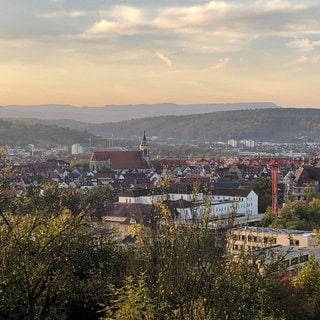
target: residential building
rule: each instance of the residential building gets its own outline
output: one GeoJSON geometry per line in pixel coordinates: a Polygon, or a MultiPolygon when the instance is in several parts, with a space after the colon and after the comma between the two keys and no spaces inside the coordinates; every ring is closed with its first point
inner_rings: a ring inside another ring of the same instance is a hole
{"type": "Polygon", "coordinates": [[[313,247],[315,243],[315,237],[314,233],[310,231],[306,231],[286,229],[279,229],[259,227],[253,227],[248,226],[236,228],[232,230],[232,248],[236,251],[244,249],[247,250],[252,250],[264,248],[276,245],[279,245],[287,247],[294,247],[298,248],[313,247]]]}
{"type": "Polygon", "coordinates": [[[83,153],[83,147],[79,144],[73,144],[71,147],[71,154],[74,155],[83,153]]]}
{"type": "Polygon", "coordinates": [[[284,229],[279,229],[245,226],[247,227],[239,227],[231,230],[231,236],[229,240],[229,247],[232,253],[236,256],[241,252],[245,252],[247,251],[264,261],[264,263],[270,263],[274,261],[281,261],[287,269],[292,271],[301,266],[314,256],[319,257],[319,250],[315,248],[315,235],[313,232],[307,231],[284,229]]]}
{"type": "Polygon", "coordinates": [[[293,184],[287,184],[287,186],[291,187],[291,190],[285,190],[289,195],[290,193],[292,198],[297,200],[301,199],[305,199],[305,192],[307,187],[313,189],[316,193],[320,192],[320,167],[308,166],[303,166],[299,168],[294,172],[293,180],[293,184]]]}

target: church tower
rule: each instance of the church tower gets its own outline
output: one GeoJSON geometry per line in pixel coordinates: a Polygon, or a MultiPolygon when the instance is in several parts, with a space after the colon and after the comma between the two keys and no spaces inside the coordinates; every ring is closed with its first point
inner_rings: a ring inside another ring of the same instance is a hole
{"type": "Polygon", "coordinates": [[[149,154],[147,142],[145,131],[144,132],[143,137],[140,143],[139,149],[143,157],[147,162],[148,164],[149,162],[149,154]]]}

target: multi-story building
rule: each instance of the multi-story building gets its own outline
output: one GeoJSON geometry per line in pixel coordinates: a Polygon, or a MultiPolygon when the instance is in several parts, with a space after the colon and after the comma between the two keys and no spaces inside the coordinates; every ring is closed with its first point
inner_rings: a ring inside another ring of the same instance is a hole
{"type": "Polygon", "coordinates": [[[277,260],[281,260],[287,269],[292,270],[309,260],[311,256],[319,256],[318,250],[315,247],[315,235],[312,231],[307,231],[284,229],[279,229],[256,227],[242,227],[231,229],[231,236],[229,240],[229,247],[232,253],[236,255],[247,251],[260,256],[268,262],[277,260]]]}
{"type": "Polygon", "coordinates": [[[258,196],[253,190],[243,189],[233,189],[229,188],[223,189],[214,189],[211,194],[205,193],[202,187],[195,193],[192,186],[186,185],[172,184],[165,193],[160,189],[137,189],[127,191],[119,196],[119,203],[152,204],[158,201],[164,201],[174,203],[178,218],[182,221],[187,221],[193,218],[196,211],[198,217],[200,217],[206,212],[213,219],[220,217],[226,216],[233,212],[235,216],[254,216],[258,215],[258,196]]]}
{"type": "Polygon", "coordinates": [[[232,246],[233,250],[251,249],[252,250],[278,245],[289,247],[295,247],[299,248],[310,247],[314,246],[315,242],[315,237],[314,233],[310,231],[306,231],[285,229],[280,229],[257,227],[248,227],[242,227],[236,228],[232,230],[232,246]]]}

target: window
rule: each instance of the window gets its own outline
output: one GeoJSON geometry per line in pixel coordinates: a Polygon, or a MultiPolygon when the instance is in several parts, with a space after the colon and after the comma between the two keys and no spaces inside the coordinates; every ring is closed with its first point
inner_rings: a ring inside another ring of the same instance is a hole
{"type": "Polygon", "coordinates": [[[295,265],[299,263],[299,257],[295,257],[291,259],[291,265],[295,265]]]}
{"type": "Polygon", "coordinates": [[[303,263],[308,261],[309,260],[309,256],[307,255],[302,255],[304,256],[300,256],[300,263],[303,263]]]}
{"type": "Polygon", "coordinates": [[[290,246],[299,246],[299,240],[294,239],[290,239],[290,246]]]}
{"type": "Polygon", "coordinates": [[[277,243],[277,239],[272,237],[268,239],[270,244],[276,244],[277,243]]]}

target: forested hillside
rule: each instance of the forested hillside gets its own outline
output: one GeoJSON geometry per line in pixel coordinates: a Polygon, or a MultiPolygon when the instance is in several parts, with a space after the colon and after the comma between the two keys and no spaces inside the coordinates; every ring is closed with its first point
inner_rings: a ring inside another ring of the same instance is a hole
{"type": "Polygon", "coordinates": [[[307,136],[311,140],[319,140],[320,124],[320,109],[281,109],[274,108],[270,109],[265,109],[217,112],[198,115],[182,116],[168,116],[149,118],[112,123],[87,126],[87,131],[104,136],[109,136],[113,135],[124,138],[134,136],[140,136],[144,129],[147,131],[148,136],[158,136],[164,138],[170,138],[200,140],[206,139],[211,140],[226,140],[230,138],[239,139],[251,139],[259,141],[269,141],[288,142],[293,141],[302,136],[307,136]]]}
{"type": "Polygon", "coordinates": [[[59,145],[71,145],[75,143],[88,143],[88,139],[94,137],[96,142],[99,139],[92,134],[85,131],[78,131],[73,129],[60,127],[53,125],[47,125],[39,123],[28,123],[22,120],[7,121],[0,119],[0,145],[15,145],[24,146],[30,144],[35,144],[39,147],[51,147],[59,145]]]}
{"type": "Polygon", "coordinates": [[[310,141],[319,141],[320,123],[320,109],[272,108],[268,109],[245,110],[239,111],[223,111],[185,116],[165,116],[130,120],[113,123],[107,123],[93,124],[71,120],[49,120],[25,119],[10,121],[0,121],[0,143],[5,144],[24,144],[33,141],[41,143],[47,142],[52,144],[59,143],[67,145],[74,143],[85,144],[90,135],[97,141],[102,140],[98,136],[106,138],[110,137],[136,140],[141,138],[145,129],[148,137],[155,136],[165,139],[171,138],[183,140],[194,140],[225,141],[229,139],[252,139],[256,141],[293,142],[302,137],[310,141]]]}

